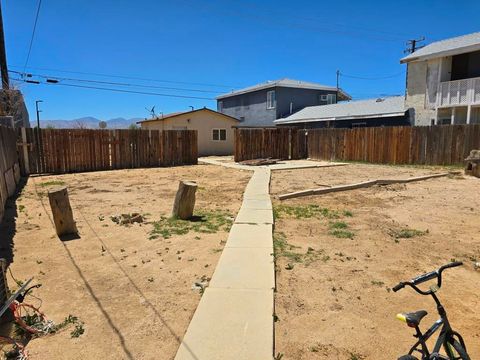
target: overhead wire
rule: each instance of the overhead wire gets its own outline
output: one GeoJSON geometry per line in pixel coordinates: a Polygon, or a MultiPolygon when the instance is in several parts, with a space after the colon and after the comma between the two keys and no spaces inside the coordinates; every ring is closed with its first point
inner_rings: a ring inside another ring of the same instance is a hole
{"type": "Polygon", "coordinates": [[[30,40],[28,51],[26,59],[24,66],[24,72],[28,64],[32,48],[36,30],[41,6],[42,0],[39,0],[36,14],[33,29],[32,34],[30,40]]]}
{"type": "Polygon", "coordinates": [[[26,74],[18,71],[9,70],[9,72],[20,75],[22,78],[29,77],[39,77],[48,80],[64,81],[68,81],[90,83],[121,86],[128,87],[134,87],[147,88],[180,91],[195,92],[216,94],[220,93],[217,91],[199,89],[185,88],[170,87],[151,85],[140,84],[119,82],[107,81],[96,80],[90,79],[86,79],[63,77],[53,76],[40,74],[36,74],[30,73],[26,74]]]}
{"type": "MultiPolygon", "coordinates": [[[[76,84],[58,83],[49,83],[35,82],[35,84],[53,86],[59,86],[74,87],[79,88],[100,90],[107,91],[125,93],[139,94],[148,95],[160,96],[164,97],[179,98],[195,99],[206,100],[215,100],[215,98],[202,97],[196,96],[181,95],[150,92],[137,91],[131,90],[110,88],[93,86],[81,85],[76,84]]],[[[23,79],[15,79],[15,78],[11,80],[27,83],[30,81],[23,79]]]]}

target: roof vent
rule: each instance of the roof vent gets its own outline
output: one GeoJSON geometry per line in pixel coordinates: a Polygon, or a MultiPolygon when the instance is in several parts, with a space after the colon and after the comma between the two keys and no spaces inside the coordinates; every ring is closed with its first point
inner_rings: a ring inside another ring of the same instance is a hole
{"type": "Polygon", "coordinates": [[[376,100],[377,104],[378,102],[382,102],[386,99],[381,98],[377,98],[376,100]]]}

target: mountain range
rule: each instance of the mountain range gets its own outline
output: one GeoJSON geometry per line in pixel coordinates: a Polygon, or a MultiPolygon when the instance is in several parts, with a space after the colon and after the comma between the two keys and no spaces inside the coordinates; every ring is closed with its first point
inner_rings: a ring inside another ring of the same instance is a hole
{"type": "MultiPolygon", "coordinates": [[[[93,117],[83,117],[78,119],[66,120],[40,120],[40,125],[42,128],[51,127],[59,129],[66,128],[81,128],[98,129],[99,127],[100,119],[93,117]]],[[[124,129],[128,128],[132,124],[136,124],[137,121],[141,121],[146,119],[140,118],[133,118],[127,119],[120,117],[107,120],[103,120],[107,123],[107,129],[124,129]]],[[[31,125],[32,127],[36,125],[35,119],[30,119],[31,125]]]]}

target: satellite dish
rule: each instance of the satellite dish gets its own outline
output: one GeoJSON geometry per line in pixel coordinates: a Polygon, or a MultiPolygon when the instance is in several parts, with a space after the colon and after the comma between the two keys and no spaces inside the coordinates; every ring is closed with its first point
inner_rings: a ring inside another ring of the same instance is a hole
{"type": "Polygon", "coordinates": [[[107,128],[107,122],[105,121],[100,121],[98,126],[99,126],[100,129],[104,129],[107,128]]]}

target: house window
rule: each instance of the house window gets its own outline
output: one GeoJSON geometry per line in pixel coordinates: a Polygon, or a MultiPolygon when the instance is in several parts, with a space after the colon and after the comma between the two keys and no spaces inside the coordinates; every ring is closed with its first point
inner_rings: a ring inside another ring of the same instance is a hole
{"type": "Polygon", "coordinates": [[[212,140],[215,141],[226,141],[226,129],[212,129],[212,140]]]}
{"type": "Polygon", "coordinates": [[[336,94],[328,94],[327,97],[327,104],[332,104],[336,103],[336,94]]]}
{"type": "Polygon", "coordinates": [[[323,94],[319,96],[320,100],[320,102],[326,102],[327,100],[327,95],[325,94],[323,94]]]}
{"type": "Polygon", "coordinates": [[[276,107],[275,90],[272,90],[267,92],[267,109],[273,109],[276,107]]]}
{"type": "Polygon", "coordinates": [[[218,106],[217,104],[218,112],[223,112],[223,101],[218,101],[218,106]]]}

